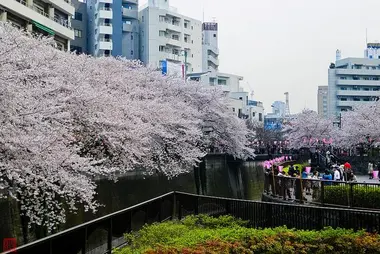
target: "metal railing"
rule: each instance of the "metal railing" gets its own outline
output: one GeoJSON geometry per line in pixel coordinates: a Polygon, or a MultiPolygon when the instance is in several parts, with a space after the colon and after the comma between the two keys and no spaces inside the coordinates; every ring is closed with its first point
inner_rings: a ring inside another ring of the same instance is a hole
{"type": "Polygon", "coordinates": [[[349,208],[372,209],[380,209],[380,202],[376,201],[376,197],[380,197],[380,183],[371,183],[342,181],[333,181],[314,179],[303,179],[285,176],[274,176],[270,173],[265,175],[264,188],[264,194],[271,197],[267,198],[277,202],[283,200],[294,201],[303,204],[308,204],[349,208]]]}
{"type": "MultiPolygon", "coordinates": [[[[13,0],[33,10],[43,16],[44,16],[49,19],[71,30],[72,30],[72,28],[68,20],[64,19],[61,19],[56,17],[52,17],[47,13],[36,5],[28,5],[28,3],[24,0],[13,0]]],[[[69,1],[64,1],[67,2],[69,1]]]]}
{"type": "Polygon", "coordinates": [[[195,214],[207,214],[212,216],[229,215],[249,221],[249,226],[262,228],[269,227],[286,226],[290,228],[315,230],[330,226],[334,228],[347,228],[357,230],[365,229],[369,232],[380,232],[380,212],[363,210],[329,208],[323,207],[293,205],[233,199],[198,195],[180,192],[171,192],[142,203],[83,224],[20,247],[15,250],[18,254],[29,253],[49,254],[72,253],[111,253],[113,248],[123,246],[126,242],[123,237],[124,233],[140,229],[144,224],[162,221],[175,218],[181,219],[185,216],[195,214]]]}

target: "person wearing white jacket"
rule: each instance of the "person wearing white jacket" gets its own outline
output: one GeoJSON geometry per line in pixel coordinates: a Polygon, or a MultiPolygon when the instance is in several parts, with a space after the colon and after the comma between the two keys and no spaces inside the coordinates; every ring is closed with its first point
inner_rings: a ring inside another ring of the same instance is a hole
{"type": "Polygon", "coordinates": [[[334,181],[340,181],[341,180],[341,176],[340,172],[338,168],[335,168],[334,171],[334,181]]]}

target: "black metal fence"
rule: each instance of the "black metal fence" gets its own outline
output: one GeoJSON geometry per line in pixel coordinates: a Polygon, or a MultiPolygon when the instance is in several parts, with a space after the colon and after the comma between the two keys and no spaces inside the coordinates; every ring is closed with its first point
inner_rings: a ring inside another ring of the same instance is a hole
{"type": "Polygon", "coordinates": [[[281,176],[276,176],[265,174],[264,193],[268,196],[268,200],[279,201],[283,200],[292,201],[304,204],[308,204],[348,208],[373,209],[380,209],[380,202],[377,201],[380,199],[380,183],[368,183],[339,181],[328,181],[316,179],[302,179],[293,177],[281,176]]]}
{"type": "Polygon", "coordinates": [[[123,233],[139,229],[145,224],[176,218],[180,219],[187,215],[194,214],[207,214],[215,216],[228,214],[249,221],[251,227],[267,227],[286,226],[290,228],[305,229],[321,229],[327,226],[356,229],[354,230],[364,229],[370,232],[380,232],[380,212],[362,210],[327,208],[252,201],[197,195],[179,192],[172,192],[137,205],[75,227],[20,247],[16,249],[18,254],[29,253],[49,254],[91,253],[110,253],[112,249],[125,243],[123,233]]]}

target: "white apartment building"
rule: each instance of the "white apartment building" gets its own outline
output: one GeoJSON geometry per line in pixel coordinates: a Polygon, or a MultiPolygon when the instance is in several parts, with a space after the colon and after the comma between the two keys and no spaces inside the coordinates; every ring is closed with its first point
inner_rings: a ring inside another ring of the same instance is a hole
{"type": "Polygon", "coordinates": [[[74,14],[75,10],[71,4],[71,0],[0,0],[0,21],[9,22],[19,28],[24,28],[32,32],[43,34],[47,36],[54,36],[58,48],[62,50],[70,50],[70,41],[74,39],[74,32],[71,28],[71,18],[74,14]]]}
{"type": "Polygon", "coordinates": [[[350,58],[340,59],[340,52],[337,52],[337,59],[335,63],[330,65],[328,72],[328,116],[337,116],[342,111],[346,111],[352,109],[353,106],[359,104],[367,103],[377,98],[380,94],[380,61],[379,56],[375,57],[371,54],[366,54],[366,58],[350,58]]]}
{"type": "Polygon", "coordinates": [[[219,67],[219,63],[218,34],[218,24],[215,22],[206,22],[202,24],[202,49],[203,53],[202,66],[202,71],[204,72],[208,71],[213,72],[218,72],[219,67]]]}
{"type": "Polygon", "coordinates": [[[326,118],[327,116],[328,118],[328,109],[327,111],[328,105],[327,101],[328,99],[328,86],[318,86],[317,96],[318,110],[318,114],[326,118]]]}
{"type": "Polygon", "coordinates": [[[171,71],[165,69],[169,66],[177,66],[180,70],[186,62],[186,68],[185,73],[198,72],[202,71],[202,22],[179,14],[177,10],[169,5],[169,0],[149,0],[148,5],[144,7],[139,13],[140,29],[140,58],[145,64],[155,68],[161,68],[166,73],[171,71]]]}

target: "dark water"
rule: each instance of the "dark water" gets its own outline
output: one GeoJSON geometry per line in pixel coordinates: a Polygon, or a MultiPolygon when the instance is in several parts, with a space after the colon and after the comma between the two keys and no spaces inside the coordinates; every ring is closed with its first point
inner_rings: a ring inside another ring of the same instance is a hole
{"type": "MultiPolygon", "coordinates": [[[[90,220],[122,209],[174,190],[207,195],[255,200],[260,200],[264,184],[264,180],[263,169],[259,166],[257,162],[239,162],[232,160],[228,160],[224,157],[220,157],[214,156],[207,159],[200,169],[194,170],[187,174],[181,175],[175,178],[171,179],[161,175],[146,176],[139,174],[124,177],[115,183],[107,180],[102,180],[98,182],[98,194],[97,199],[103,205],[96,214],[80,212],[76,215],[70,214],[67,219],[67,223],[60,228],[62,230],[90,220]]],[[[21,222],[18,209],[14,202],[0,202],[0,238],[14,237],[18,238],[19,244],[22,244],[22,239],[21,222]]],[[[29,242],[44,235],[39,235],[34,232],[29,232],[29,242]]]]}

